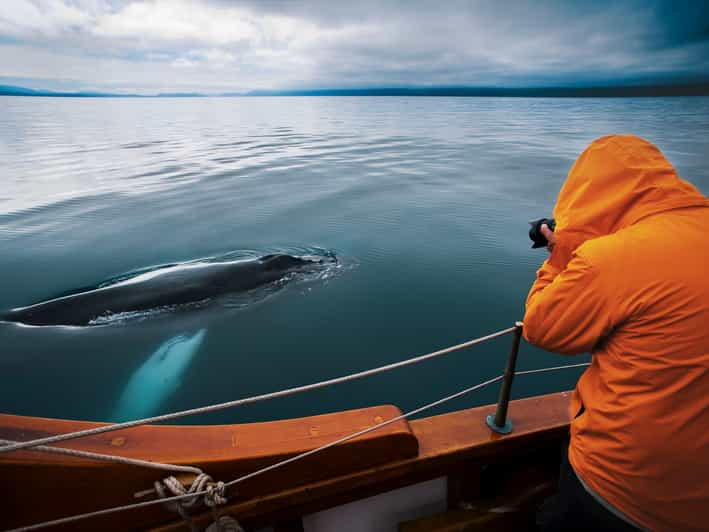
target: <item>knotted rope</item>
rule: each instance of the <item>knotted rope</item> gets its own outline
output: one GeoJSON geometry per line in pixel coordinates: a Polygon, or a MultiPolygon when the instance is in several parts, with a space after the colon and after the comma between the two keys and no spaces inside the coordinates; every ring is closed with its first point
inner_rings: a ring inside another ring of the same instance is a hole
{"type": "Polygon", "coordinates": [[[219,529],[220,517],[217,511],[217,507],[226,503],[227,499],[225,495],[226,486],[223,481],[214,482],[211,476],[201,473],[194,478],[188,489],[175,476],[170,476],[160,481],[154,482],[154,488],[160,499],[171,499],[163,504],[167,509],[178,513],[183,519],[192,532],[199,532],[187,510],[197,505],[200,501],[200,495],[203,503],[213,511],[218,531],[219,529]],[[174,497],[182,497],[175,501],[174,497]]]}

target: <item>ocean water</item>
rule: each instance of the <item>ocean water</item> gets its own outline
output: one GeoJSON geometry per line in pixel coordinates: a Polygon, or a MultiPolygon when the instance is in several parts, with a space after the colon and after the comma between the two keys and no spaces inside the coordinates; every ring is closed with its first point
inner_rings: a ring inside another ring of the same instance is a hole
{"type": "MultiPolygon", "coordinates": [[[[256,256],[276,251],[337,254],[341,266],[318,278],[288,283],[283,289],[232,304],[217,301],[198,309],[168,311],[86,327],[29,327],[0,322],[0,412],[91,420],[117,420],[119,405],[128,401],[141,415],[190,408],[295,386],[404,359],[511,326],[523,313],[525,297],[545,252],[530,250],[526,221],[550,214],[557,193],[575,158],[592,139],[610,133],[636,133],[657,144],[685,178],[709,194],[709,98],[609,99],[274,97],[270,98],[127,99],[0,98],[0,312],[155,266],[198,260],[256,256]],[[171,361],[154,371],[154,360],[171,361]]],[[[282,399],[188,419],[183,423],[229,423],[293,417],[386,403],[409,409],[502,373],[510,343],[507,338],[373,378],[282,399]]],[[[512,394],[521,397],[573,388],[579,370],[517,378],[512,394]]],[[[526,369],[576,361],[541,351],[523,343],[518,367],[526,369]]],[[[498,390],[496,385],[454,402],[435,412],[495,402],[498,390]]]]}

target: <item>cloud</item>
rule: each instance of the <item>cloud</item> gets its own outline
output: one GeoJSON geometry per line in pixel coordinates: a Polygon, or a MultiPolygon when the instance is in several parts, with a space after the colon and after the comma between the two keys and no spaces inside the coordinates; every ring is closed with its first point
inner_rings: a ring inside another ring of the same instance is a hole
{"type": "Polygon", "coordinates": [[[117,38],[157,43],[164,42],[170,43],[193,42],[211,45],[227,45],[247,41],[251,42],[259,40],[267,22],[256,19],[243,10],[228,8],[219,8],[187,1],[168,1],[162,0],[155,2],[138,2],[130,4],[120,11],[102,15],[95,20],[95,24],[90,30],[92,34],[100,37],[117,38]]]}
{"type": "Polygon", "coordinates": [[[60,0],[48,0],[38,4],[25,0],[8,0],[0,5],[0,34],[15,36],[40,35],[45,36],[57,36],[64,32],[71,31],[88,23],[89,17],[86,12],[75,6],[69,5],[60,0]]]}
{"type": "Polygon", "coordinates": [[[681,7],[669,2],[622,1],[573,2],[513,1],[501,3],[490,0],[434,2],[430,1],[385,2],[366,0],[345,3],[317,0],[307,2],[199,0],[3,0],[0,4],[0,77],[72,82],[79,88],[91,86],[114,90],[188,90],[211,91],[286,88],[416,85],[562,85],[653,80],[709,76],[709,30],[706,7],[699,3],[681,7]]]}
{"type": "Polygon", "coordinates": [[[193,68],[201,65],[206,64],[214,68],[224,68],[234,64],[236,60],[236,56],[230,53],[217,48],[205,50],[196,50],[190,51],[178,58],[172,61],[171,65],[181,68],[193,68]]]}

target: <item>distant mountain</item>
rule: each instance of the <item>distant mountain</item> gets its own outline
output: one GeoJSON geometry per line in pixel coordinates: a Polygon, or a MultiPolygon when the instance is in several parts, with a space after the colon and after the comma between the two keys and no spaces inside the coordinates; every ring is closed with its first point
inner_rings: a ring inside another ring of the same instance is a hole
{"type": "Polygon", "coordinates": [[[18,95],[21,96],[36,96],[41,94],[37,91],[21,87],[9,86],[4,85],[0,85],[0,95],[10,95],[14,96],[18,95]]]}
{"type": "Polygon", "coordinates": [[[72,97],[95,98],[105,97],[134,98],[151,98],[182,97],[200,97],[209,96],[204,94],[195,92],[185,93],[162,93],[155,95],[147,95],[132,93],[107,93],[92,91],[83,91],[71,92],[61,91],[37,90],[15,86],[0,85],[0,96],[31,96],[54,97],[72,97]]]}
{"type": "Polygon", "coordinates": [[[542,87],[520,88],[492,87],[412,87],[390,88],[341,89],[327,89],[275,91],[252,91],[246,94],[252,96],[436,96],[459,97],[646,97],[669,96],[709,96],[709,82],[702,83],[651,86],[647,85],[623,86],[575,87],[542,87]]]}
{"type": "Polygon", "coordinates": [[[0,85],[0,96],[28,96],[51,97],[115,97],[134,96],[130,95],[116,94],[86,91],[74,92],[62,92],[54,91],[29,89],[24,87],[0,85]]]}
{"type": "Polygon", "coordinates": [[[87,98],[111,97],[130,98],[183,98],[216,96],[225,97],[260,96],[391,96],[466,97],[641,97],[676,96],[709,96],[709,81],[705,82],[665,85],[642,85],[579,87],[543,87],[521,88],[495,87],[408,87],[345,89],[262,90],[258,90],[245,93],[230,92],[213,95],[195,92],[185,93],[172,92],[153,95],[108,93],[84,91],[74,92],[59,92],[44,90],[37,90],[14,86],[0,85],[0,96],[82,97],[87,98]]]}

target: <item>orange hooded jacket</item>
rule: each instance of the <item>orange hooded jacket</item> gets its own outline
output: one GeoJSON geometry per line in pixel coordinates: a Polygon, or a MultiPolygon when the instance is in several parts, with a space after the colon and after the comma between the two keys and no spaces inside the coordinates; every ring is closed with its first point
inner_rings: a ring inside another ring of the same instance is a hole
{"type": "Polygon", "coordinates": [[[571,402],[571,440],[568,457],[577,475],[590,489],[637,524],[652,530],[709,530],[709,200],[679,176],[657,147],[635,136],[607,136],[594,141],[575,162],[560,192],[554,211],[556,244],[550,257],[541,267],[526,303],[523,334],[528,341],[550,351],[567,354],[592,353],[592,363],[579,380],[571,402]]]}

